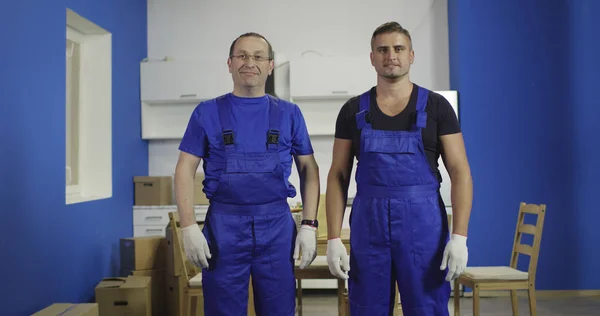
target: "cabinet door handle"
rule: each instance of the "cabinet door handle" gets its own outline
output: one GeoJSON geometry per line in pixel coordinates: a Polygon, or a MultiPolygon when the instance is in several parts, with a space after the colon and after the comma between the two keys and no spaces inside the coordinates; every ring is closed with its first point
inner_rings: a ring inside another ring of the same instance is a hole
{"type": "Polygon", "coordinates": [[[183,94],[179,97],[182,98],[196,97],[196,94],[183,94]]]}
{"type": "Polygon", "coordinates": [[[336,90],[335,90],[331,92],[333,93],[331,94],[348,94],[348,91],[336,90]]]}
{"type": "Polygon", "coordinates": [[[162,216],[147,216],[146,219],[149,220],[161,220],[162,218],[162,216]]]}
{"type": "Polygon", "coordinates": [[[162,232],[162,229],[146,229],[146,232],[162,232]]]}

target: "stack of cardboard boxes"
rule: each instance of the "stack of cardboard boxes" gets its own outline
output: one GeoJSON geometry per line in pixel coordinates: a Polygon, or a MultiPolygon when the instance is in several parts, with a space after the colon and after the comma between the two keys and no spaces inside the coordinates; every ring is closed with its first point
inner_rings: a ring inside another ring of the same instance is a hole
{"type": "Polygon", "coordinates": [[[40,316],[61,315],[70,316],[165,316],[165,293],[166,287],[165,283],[166,249],[166,239],[162,237],[139,237],[137,238],[124,238],[120,240],[120,254],[121,276],[107,277],[101,280],[95,288],[95,303],[87,304],[54,304],[33,315],[40,316]]]}
{"type": "MultiPolygon", "coordinates": [[[[167,228],[167,237],[144,237],[122,238],[120,242],[121,268],[121,274],[127,277],[106,278],[100,282],[96,288],[96,301],[99,306],[100,316],[108,315],[173,316],[180,316],[185,315],[184,303],[185,289],[188,280],[183,274],[181,260],[177,260],[174,251],[171,230],[167,228]]],[[[191,277],[195,275],[196,268],[186,259],[187,267],[191,277]]],[[[198,301],[197,316],[203,315],[203,300],[198,301]]]]}
{"type": "MultiPolygon", "coordinates": [[[[185,309],[184,302],[185,294],[185,287],[188,281],[183,272],[180,256],[175,256],[175,252],[180,250],[174,249],[172,240],[173,236],[169,223],[165,230],[165,237],[160,236],[164,242],[164,253],[160,255],[164,259],[162,268],[153,268],[159,273],[157,269],[160,269],[161,277],[161,285],[156,285],[161,287],[161,296],[164,315],[173,316],[177,316],[184,315],[185,309]]],[[[134,176],[135,200],[135,205],[140,206],[152,206],[175,205],[174,176],[134,176]]],[[[197,173],[195,177],[194,205],[208,205],[209,201],[203,191],[203,185],[204,175],[201,173],[197,173]]],[[[191,278],[201,271],[200,269],[194,266],[190,261],[186,259],[185,263],[188,269],[188,277],[191,278]]],[[[203,310],[203,301],[196,302],[198,306],[196,315],[204,315],[203,310]]],[[[203,220],[198,218],[200,227],[203,227],[203,220]]],[[[130,240],[139,240],[143,238],[135,237],[130,240]]]]}
{"type": "MultiPolygon", "coordinates": [[[[139,237],[121,238],[120,243],[120,276],[108,277],[100,280],[95,289],[95,303],[83,304],[54,304],[38,312],[34,316],[53,316],[57,315],[72,316],[184,316],[185,312],[184,300],[186,295],[185,291],[188,279],[193,277],[202,270],[195,266],[183,255],[176,255],[176,251],[182,251],[174,248],[172,227],[167,223],[165,236],[139,237]],[[187,268],[188,276],[186,277],[183,270],[184,263],[187,268]]],[[[135,205],[175,205],[173,177],[134,177],[135,195],[135,205]]],[[[210,203],[202,191],[203,174],[197,174],[195,180],[195,205],[206,205],[210,203]]],[[[204,316],[204,302],[202,296],[191,307],[197,312],[191,316],[204,316]]],[[[249,285],[249,316],[255,316],[252,289],[249,285]]],[[[203,228],[203,221],[199,219],[198,225],[203,228]]]]}
{"type": "MultiPolygon", "coordinates": [[[[167,250],[165,237],[136,237],[134,238],[122,238],[120,241],[120,261],[121,275],[128,276],[129,279],[133,278],[138,279],[142,277],[150,277],[150,291],[152,315],[163,315],[165,310],[165,302],[164,297],[166,285],[165,284],[165,273],[167,250]]],[[[99,291],[97,287],[97,302],[99,291]]]]}

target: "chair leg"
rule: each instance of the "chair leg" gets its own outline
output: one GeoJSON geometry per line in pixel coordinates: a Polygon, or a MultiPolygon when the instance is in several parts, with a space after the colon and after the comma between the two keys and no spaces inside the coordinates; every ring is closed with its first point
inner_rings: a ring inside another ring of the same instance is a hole
{"type": "Polygon", "coordinates": [[[511,295],[511,300],[512,310],[513,316],[518,316],[519,312],[518,311],[518,303],[517,290],[512,290],[510,291],[511,295]]]}
{"type": "Polygon", "coordinates": [[[188,316],[188,306],[189,296],[187,288],[184,293],[183,302],[183,304],[181,304],[179,310],[179,314],[183,316],[188,316]]]}
{"type": "Polygon", "coordinates": [[[454,281],[454,290],[453,288],[454,296],[454,316],[459,316],[460,314],[460,295],[459,288],[460,284],[457,278],[454,281]]]}
{"type": "Polygon", "coordinates": [[[476,316],[480,316],[480,292],[479,285],[475,284],[473,290],[473,315],[476,316]]]}
{"type": "Polygon", "coordinates": [[[298,316],[302,316],[303,315],[302,300],[302,280],[298,278],[297,287],[298,307],[298,316]]]}
{"type": "Polygon", "coordinates": [[[530,314],[531,316],[535,316],[537,315],[536,304],[536,296],[535,287],[532,285],[530,285],[528,291],[529,302],[530,314]]]}
{"type": "Polygon", "coordinates": [[[191,316],[196,314],[194,313],[192,313],[192,302],[193,296],[189,293],[185,296],[187,297],[186,301],[186,313],[183,315],[187,316],[191,316]]]}
{"type": "Polygon", "coordinates": [[[392,310],[392,315],[394,316],[398,316],[399,314],[398,304],[399,293],[395,282],[393,282],[393,287],[394,287],[393,291],[392,310]]]}
{"type": "Polygon", "coordinates": [[[350,307],[349,300],[347,292],[345,293],[344,302],[344,316],[350,316],[350,307]]]}

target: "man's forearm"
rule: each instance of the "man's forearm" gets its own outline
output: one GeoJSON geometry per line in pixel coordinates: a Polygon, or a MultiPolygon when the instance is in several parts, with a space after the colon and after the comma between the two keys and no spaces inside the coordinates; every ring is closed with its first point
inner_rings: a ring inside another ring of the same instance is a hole
{"type": "Polygon", "coordinates": [[[176,170],[175,179],[175,192],[177,207],[180,219],[180,227],[186,227],[196,223],[194,208],[194,175],[176,170]]]}
{"type": "Polygon", "coordinates": [[[347,197],[347,185],[341,175],[329,175],[327,183],[326,204],[328,239],[331,239],[340,237],[347,197]]]}
{"type": "Polygon", "coordinates": [[[467,236],[468,232],[468,228],[472,204],[473,191],[472,186],[472,179],[469,171],[464,171],[462,172],[457,172],[455,176],[450,178],[452,178],[451,193],[453,226],[452,233],[467,236]]]}
{"type": "Polygon", "coordinates": [[[312,220],[316,219],[320,193],[320,184],[318,166],[314,163],[299,170],[300,186],[303,208],[303,219],[312,220]]]}

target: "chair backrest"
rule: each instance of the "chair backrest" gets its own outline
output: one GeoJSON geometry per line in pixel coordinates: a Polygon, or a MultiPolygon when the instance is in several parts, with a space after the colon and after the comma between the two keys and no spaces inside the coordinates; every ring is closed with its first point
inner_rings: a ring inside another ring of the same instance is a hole
{"type": "Polygon", "coordinates": [[[172,235],[173,248],[174,252],[174,260],[182,263],[183,275],[185,276],[185,280],[190,280],[190,274],[187,267],[186,260],[182,243],[180,237],[180,231],[178,223],[179,221],[179,214],[176,212],[169,212],[169,219],[172,235]]]}
{"type": "Polygon", "coordinates": [[[535,282],[535,278],[543,229],[546,210],[546,205],[542,204],[538,205],[521,202],[520,205],[516,229],[515,234],[510,266],[515,269],[517,268],[519,254],[528,255],[530,259],[528,270],[530,282],[535,282]],[[532,214],[537,216],[536,223],[535,225],[529,224],[525,224],[525,214],[532,214]],[[522,240],[523,234],[533,235],[533,245],[522,244],[522,240]]]}
{"type": "Polygon", "coordinates": [[[319,200],[318,208],[317,213],[317,219],[319,222],[319,227],[317,231],[317,237],[327,238],[327,234],[328,232],[327,228],[326,209],[326,196],[325,194],[321,194],[319,200]]]}

